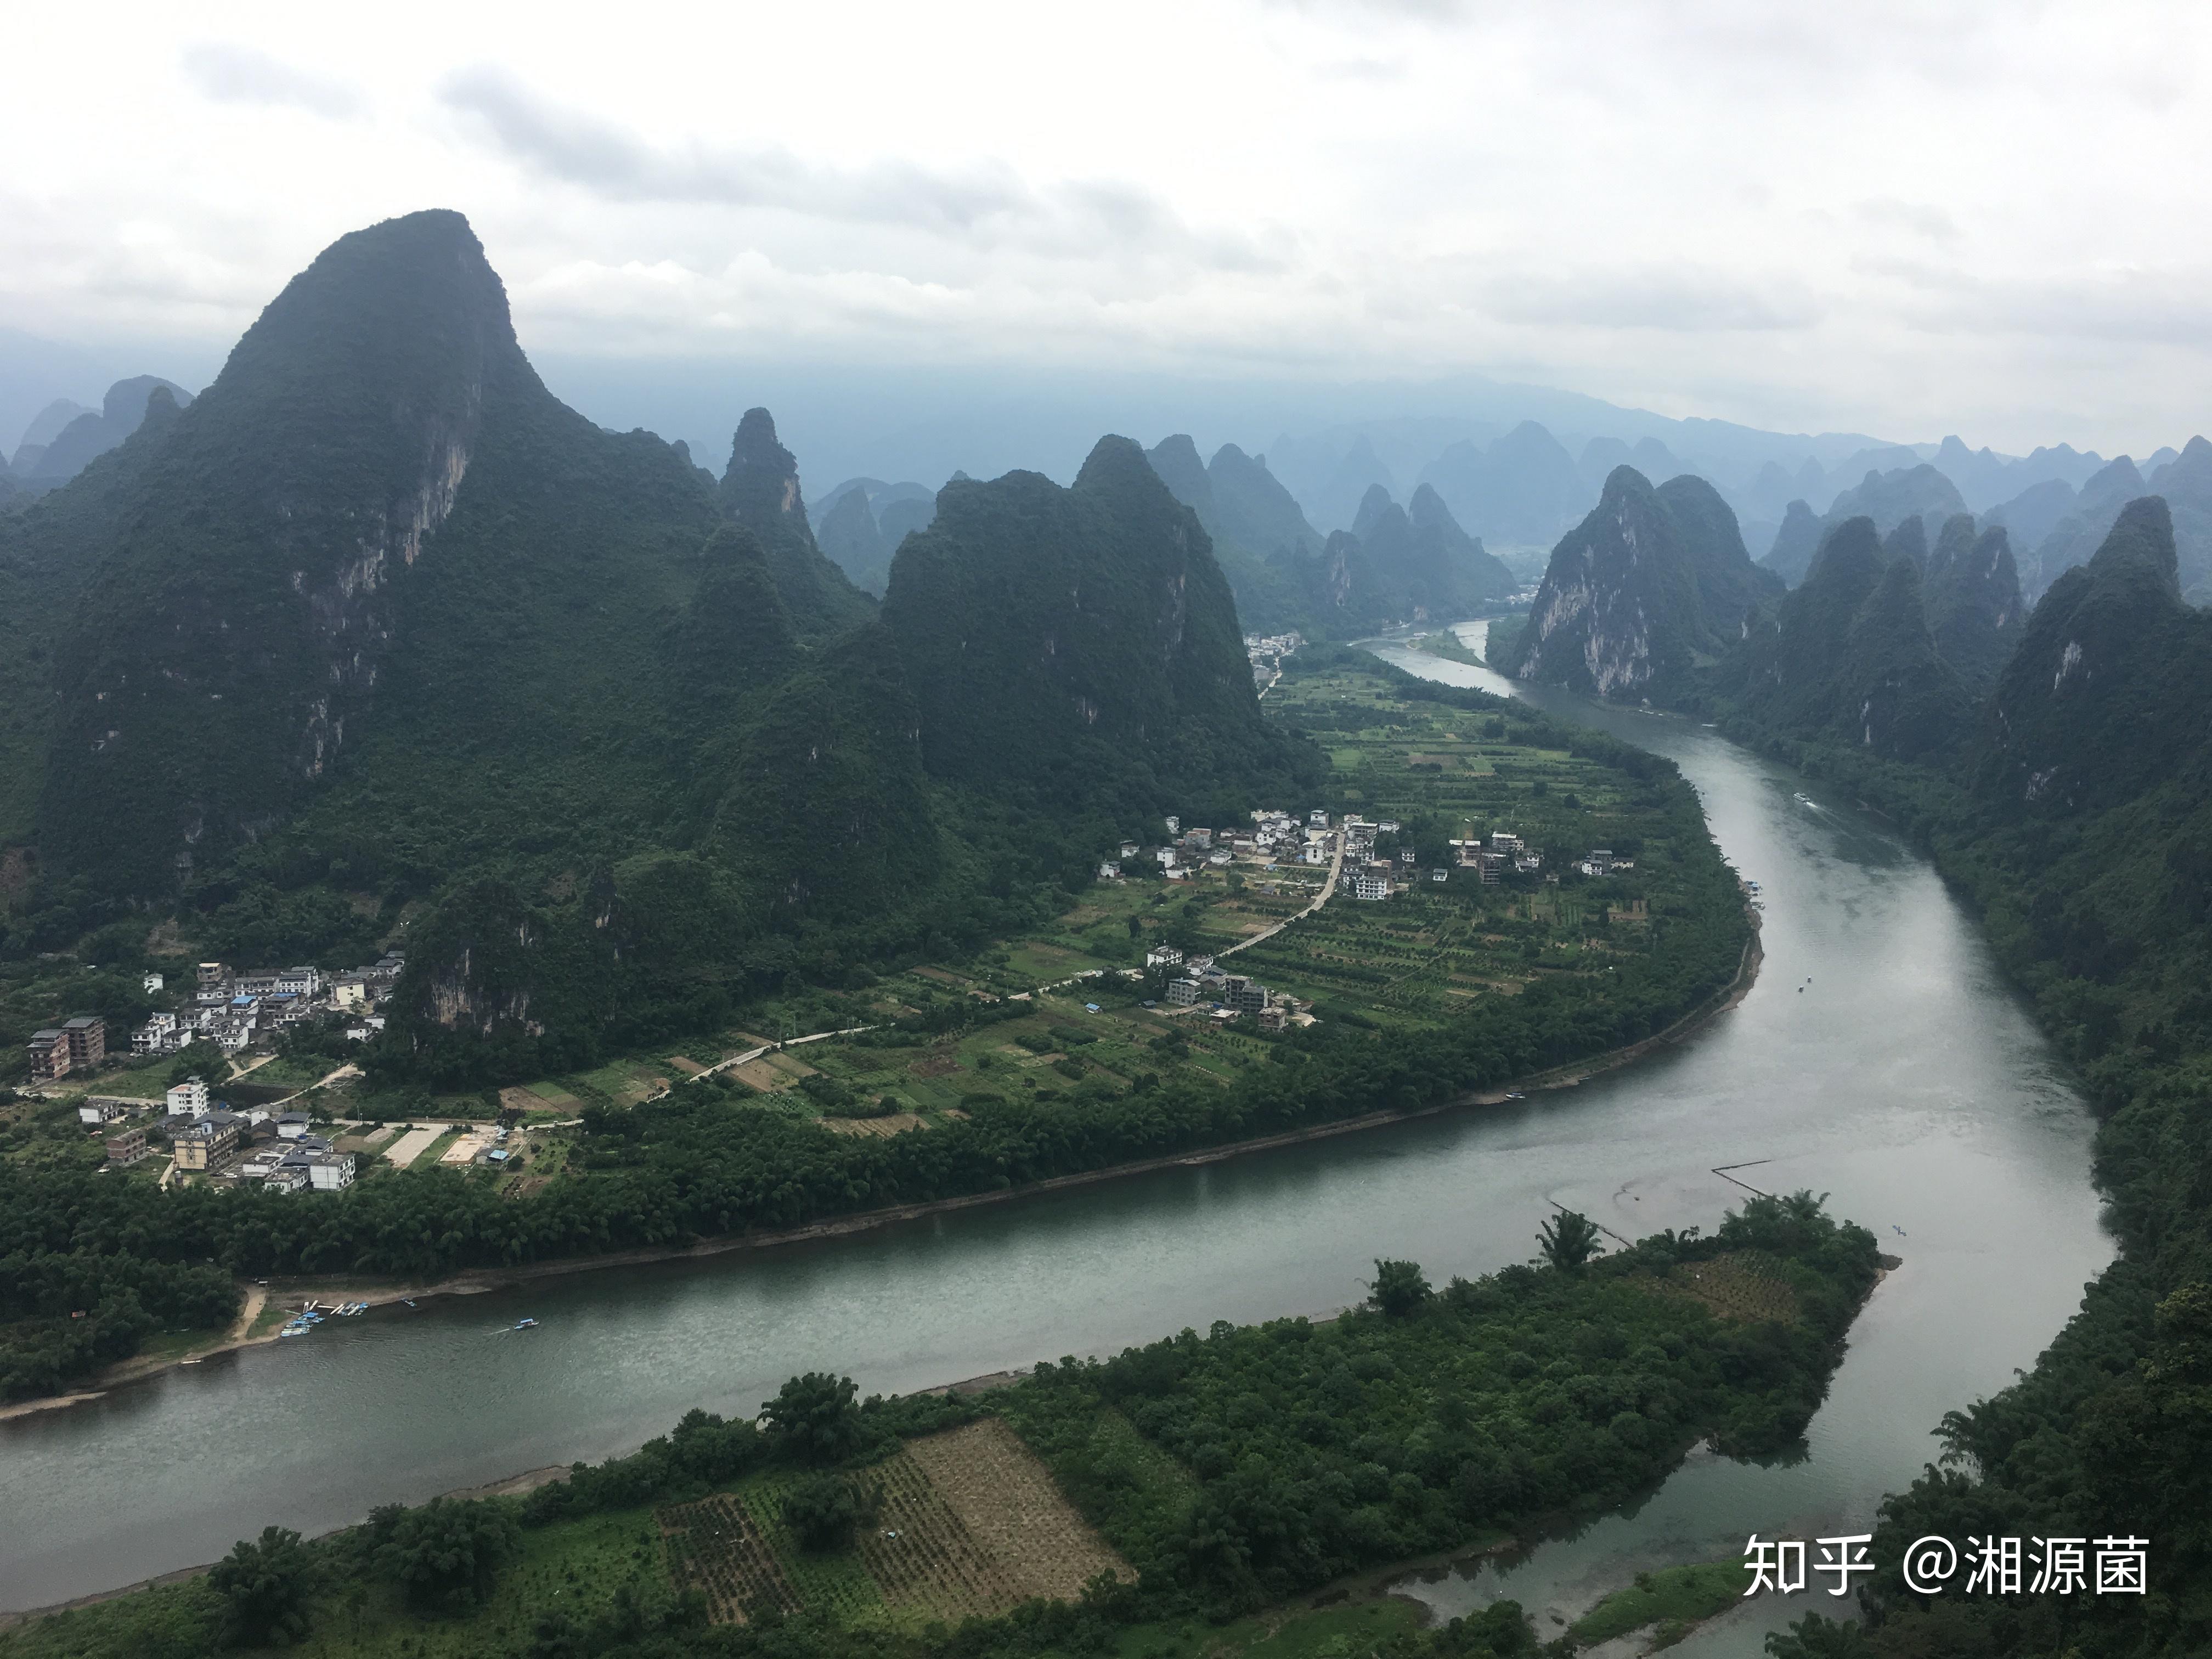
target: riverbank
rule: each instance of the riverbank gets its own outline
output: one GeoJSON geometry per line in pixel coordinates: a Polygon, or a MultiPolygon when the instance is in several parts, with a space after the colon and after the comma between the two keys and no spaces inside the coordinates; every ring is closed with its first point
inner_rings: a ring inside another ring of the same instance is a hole
{"type": "Polygon", "coordinates": [[[1757,912],[1749,912],[1753,926],[1733,981],[1713,997],[1658,1033],[1631,1044],[1424,1107],[1370,1113],[1291,1131],[1083,1171],[1007,1188],[861,1212],[777,1231],[722,1236],[684,1246],[653,1247],[495,1268],[471,1268],[434,1279],[399,1283],[333,1276],[279,1278],[248,1288],[249,1312],[234,1322],[230,1334],[187,1353],[125,1361],[74,1391],[0,1407],[0,1420],[95,1401],[118,1389],[145,1381],[172,1368],[275,1340],[275,1331],[252,1334],[252,1324],[265,1303],[283,1304],[293,1299],[365,1303],[372,1308],[434,1297],[477,1295],[555,1278],[607,1269],[713,1258],[738,1251],[767,1249],[859,1235],[924,1218],[1132,1178],[1176,1167],[1196,1167],[1480,1107],[1498,1105],[1528,1093],[1570,1088],[1683,1042],[1742,1001],[1755,982],[1763,958],[1757,912]]]}

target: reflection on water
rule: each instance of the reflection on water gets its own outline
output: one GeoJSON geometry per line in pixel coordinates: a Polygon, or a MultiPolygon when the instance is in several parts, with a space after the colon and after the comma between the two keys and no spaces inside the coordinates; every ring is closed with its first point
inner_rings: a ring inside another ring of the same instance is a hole
{"type": "MultiPolygon", "coordinates": [[[[1550,1626],[1643,1567],[1741,1554],[1746,1533],[1802,1537],[1866,1528],[1881,1496],[1917,1473],[1941,1414],[2031,1364],[2109,1255],[2087,1176],[2087,1117],[1933,872],[1874,820],[1695,726],[1534,692],[1528,699],[1674,758],[1697,788],[1729,858],[1764,887],[1765,970],[1750,997],[1692,1040],[1632,1067],[1523,1103],[928,1218],[863,1236],[697,1263],[608,1271],[326,1324],[313,1335],[173,1372],[94,1404],[0,1425],[0,1456],[14,1510],[0,1551],[0,1607],[35,1606],[215,1557],[270,1522],[313,1533],[361,1517],[370,1507],[634,1448],[693,1407],[751,1413],[793,1371],[836,1367],[871,1392],[908,1389],[1071,1353],[1107,1352],[1188,1326],[1336,1310],[1356,1300],[1373,1257],[1418,1259],[1433,1279],[1524,1261],[1553,1199],[1629,1236],[1712,1222],[1740,1194],[1714,1168],[1765,1158],[1762,1187],[1820,1191],[1905,1260],[1871,1300],[1801,1462],[1756,1468],[1699,1452],[1650,1497],[1513,1561],[1486,1562],[1407,1588],[1444,1611],[1512,1595],[1550,1626]]],[[[1756,1655],[1777,1605],[1765,1600],[1696,1637],[1683,1653],[1756,1655]]],[[[1521,693],[1488,672],[1384,647],[1390,659],[1436,678],[1521,693]]]]}

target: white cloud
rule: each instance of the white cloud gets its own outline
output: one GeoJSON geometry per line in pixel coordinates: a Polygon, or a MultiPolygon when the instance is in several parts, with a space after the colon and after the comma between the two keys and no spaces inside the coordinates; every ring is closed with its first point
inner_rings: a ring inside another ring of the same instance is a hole
{"type": "Polygon", "coordinates": [[[364,102],[356,88],[343,81],[295,68],[251,47],[228,42],[199,42],[186,46],[180,57],[187,77],[205,96],[216,101],[264,106],[293,106],[334,119],[348,119],[361,114],[364,102]]]}
{"type": "Polygon", "coordinates": [[[1824,12],[1747,0],[1591,0],[1543,9],[1423,0],[1128,0],[1111,15],[999,0],[830,0],[771,11],[668,5],[617,29],[560,24],[555,13],[390,0],[375,28],[264,0],[227,8],[222,41],[175,9],[125,0],[97,14],[40,8],[10,44],[44,73],[19,78],[0,110],[0,145],[42,162],[0,179],[0,310],[17,326],[82,341],[164,332],[224,343],[322,246],[347,229],[422,205],[466,211],[509,283],[526,340],[578,350],[772,354],[848,362],[998,363],[1395,379],[1477,370],[1683,412],[1784,425],[2144,451],[2203,423],[2212,252],[2212,182],[2180,162],[2211,139],[2212,15],[2142,0],[2091,6],[1885,0],[1824,12]]]}

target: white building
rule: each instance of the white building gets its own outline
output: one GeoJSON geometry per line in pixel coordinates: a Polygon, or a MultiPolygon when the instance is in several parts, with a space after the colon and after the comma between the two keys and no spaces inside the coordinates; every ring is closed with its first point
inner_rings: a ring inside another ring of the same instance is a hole
{"type": "Polygon", "coordinates": [[[1158,945],[1149,950],[1146,956],[1146,966],[1155,968],[1170,968],[1182,965],[1185,959],[1184,952],[1179,948],[1170,945],[1158,945]]]}
{"type": "Polygon", "coordinates": [[[1391,884],[1386,876],[1361,870],[1353,876],[1353,891],[1355,899],[1371,902],[1387,900],[1390,896],[1391,884]]]}
{"type": "Polygon", "coordinates": [[[208,1108],[209,1094],[207,1086],[202,1079],[196,1077],[169,1088],[166,1092],[165,1103],[167,1114],[172,1116],[190,1115],[196,1117],[205,1113],[208,1108]]]}
{"type": "Polygon", "coordinates": [[[308,1171],[310,1186],[315,1191],[338,1191],[350,1186],[355,1179],[356,1158],[353,1153],[329,1152],[314,1155],[310,1161],[308,1171]]]}

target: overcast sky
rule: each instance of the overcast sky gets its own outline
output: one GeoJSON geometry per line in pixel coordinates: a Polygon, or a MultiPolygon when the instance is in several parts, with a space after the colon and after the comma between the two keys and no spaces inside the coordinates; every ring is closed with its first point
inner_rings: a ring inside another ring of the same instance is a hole
{"type": "Polygon", "coordinates": [[[343,231],[426,205],[465,211],[507,283],[525,346],[540,351],[800,363],[1000,365],[1267,377],[1421,377],[1465,370],[1566,387],[1666,413],[2025,448],[2058,441],[2141,455],[2204,427],[2212,278],[2206,75],[2212,11],[2174,4],[1561,4],[1138,0],[1091,6],[1011,3],[510,7],[388,1],[375,7],[46,5],[13,17],[0,124],[0,320],[83,345],[151,338],[225,348],[289,276],[343,231]]]}

